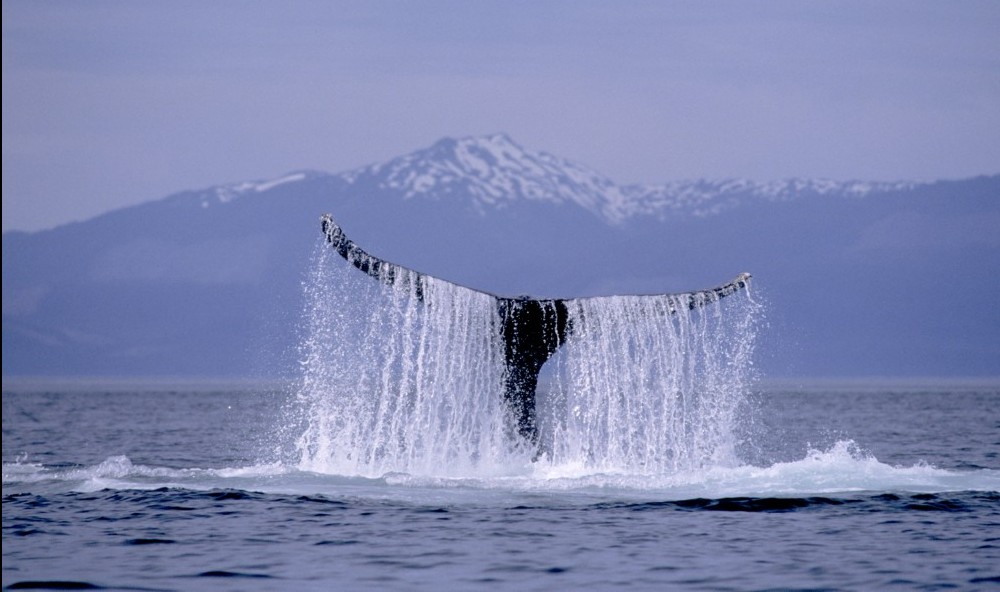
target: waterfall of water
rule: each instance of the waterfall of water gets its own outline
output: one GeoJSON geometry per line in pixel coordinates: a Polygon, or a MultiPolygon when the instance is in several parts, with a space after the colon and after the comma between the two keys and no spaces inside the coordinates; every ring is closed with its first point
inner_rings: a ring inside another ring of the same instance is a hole
{"type": "Polygon", "coordinates": [[[489,465],[514,451],[504,432],[506,410],[502,400],[503,350],[494,326],[496,310],[492,297],[427,277],[421,301],[414,292],[390,288],[346,268],[325,249],[307,286],[307,338],[303,347],[303,382],[298,398],[307,410],[307,425],[298,445],[302,466],[311,470],[376,476],[395,471],[430,474],[462,474],[489,465]]]}
{"type": "Polygon", "coordinates": [[[692,311],[666,296],[621,296],[571,301],[574,330],[557,360],[543,416],[551,462],[584,464],[594,470],[656,474],[738,463],[736,452],[741,411],[752,379],[755,307],[745,294],[692,311]]]}
{"type": "MultiPolygon", "coordinates": [[[[348,267],[331,249],[322,249],[306,286],[306,334],[301,347],[302,381],[296,398],[305,427],[297,443],[300,468],[319,472],[372,476],[396,472],[453,477],[502,473],[525,465],[537,452],[513,436],[504,397],[505,359],[494,297],[427,277],[419,298],[414,289],[385,286],[348,267]]],[[[703,466],[735,463],[735,428],[750,378],[756,304],[744,295],[689,312],[668,296],[621,297],[568,300],[573,333],[550,364],[552,377],[539,387],[538,411],[542,452],[537,463],[575,463],[595,471],[661,473],[703,466]]]]}

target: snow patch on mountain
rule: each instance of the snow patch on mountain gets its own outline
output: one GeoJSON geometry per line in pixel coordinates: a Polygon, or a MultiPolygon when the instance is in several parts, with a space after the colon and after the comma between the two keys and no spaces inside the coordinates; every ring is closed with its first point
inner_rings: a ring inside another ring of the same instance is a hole
{"type": "Polygon", "coordinates": [[[761,182],[744,179],[676,181],[657,185],[631,185],[624,188],[624,192],[629,198],[626,216],[636,216],[651,215],[660,217],[674,213],[684,213],[700,217],[715,215],[749,201],[760,200],[773,202],[794,200],[809,196],[832,196],[861,198],[874,194],[910,190],[922,184],[915,182],[868,182],[856,181],[840,182],[827,179],[792,179],[761,182]]]}
{"type": "Polygon", "coordinates": [[[225,204],[245,195],[255,193],[262,193],[281,185],[302,181],[317,174],[301,171],[292,173],[270,180],[247,181],[239,183],[217,186],[205,191],[200,194],[201,208],[209,208],[213,203],[225,204]]]}

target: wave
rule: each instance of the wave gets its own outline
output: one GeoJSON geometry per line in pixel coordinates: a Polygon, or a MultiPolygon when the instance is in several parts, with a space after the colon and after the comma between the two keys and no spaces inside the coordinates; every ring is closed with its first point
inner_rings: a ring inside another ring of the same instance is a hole
{"type": "Polygon", "coordinates": [[[289,472],[284,467],[274,464],[222,469],[153,467],[134,463],[126,456],[119,455],[107,458],[100,463],[90,466],[47,466],[22,460],[2,465],[4,495],[9,491],[30,492],[72,491],[79,492],[90,492],[108,489],[117,490],[144,490],[164,488],[210,489],[220,487],[232,487],[239,488],[241,483],[250,484],[260,479],[289,472]]]}
{"type": "Polygon", "coordinates": [[[438,476],[431,474],[388,473],[378,477],[316,473],[278,463],[222,468],[168,468],[135,464],[126,456],[113,456],[93,466],[47,466],[22,460],[3,464],[3,495],[24,493],[93,492],[107,490],[183,489],[197,491],[232,490],[275,494],[370,497],[418,501],[428,496],[450,495],[453,500],[483,500],[510,494],[547,494],[569,500],[615,499],[641,503],[645,500],[799,499],[851,496],[857,494],[938,494],[952,492],[1000,492],[1000,469],[949,470],[922,463],[910,466],[892,466],[860,451],[852,441],[840,441],[825,450],[811,450],[801,460],[775,463],[768,466],[743,465],[730,467],[720,466],[662,474],[642,474],[625,471],[594,472],[581,465],[548,463],[544,461],[509,467],[505,473],[438,476]]]}

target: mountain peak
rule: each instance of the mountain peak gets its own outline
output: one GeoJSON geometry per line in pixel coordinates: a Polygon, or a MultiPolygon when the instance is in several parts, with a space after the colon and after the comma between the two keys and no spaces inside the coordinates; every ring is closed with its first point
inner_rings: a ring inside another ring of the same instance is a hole
{"type": "Polygon", "coordinates": [[[438,140],[431,148],[454,150],[461,147],[466,148],[472,146],[478,146],[486,149],[505,150],[510,150],[523,152],[525,149],[508,135],[502,132],[477,136],[468,136],[460,138],[445,137],[438,140]]]}
{"type": "Polygon", "coordinates": [[[490,208],[503,208],[519,200],[560,202],[572,202],[600,216],[615,220],[622,218],[618,213],[624,199],[617,185],[605,177],[587,168],[544,152],[529,151],[502,132],[488,135],[459,138],[443,138],[428,148],[345,174],[345,178],[352,184],[373,184],[379,188],[398,191],[407,199],[422,196],[438,198],[454,196],[472,200],[473,206],[481,211],[490,208]]]}

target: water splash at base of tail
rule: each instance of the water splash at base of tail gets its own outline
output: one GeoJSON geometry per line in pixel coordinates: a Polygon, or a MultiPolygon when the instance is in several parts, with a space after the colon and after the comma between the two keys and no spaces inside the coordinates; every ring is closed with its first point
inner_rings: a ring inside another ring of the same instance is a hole
{"type": "Polygon", "coordinates": [[[626,296],[568,301],[574,332],[551,361],[538,394],[539,447],[519,439],[504,397],[505,379],[504,346],[494,297],[425,276],[423,282],[399,282],[415,287],[409,291],[372,282],[348,269],[331,249],[318,249],[314,269],[306,283],[305,335],[301,345],[302,377],[295,401],[302,431],[296,445],[299,468],[315,472],[376,477],[392,473],[454,477],[529,474],[538,466],[580,466],[589,471],[655,474],[736,464],[740,417],[753,375],[751,355],[760,308],[747,294],[692,311],[665,296],[626,296]]]}

